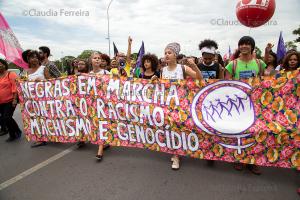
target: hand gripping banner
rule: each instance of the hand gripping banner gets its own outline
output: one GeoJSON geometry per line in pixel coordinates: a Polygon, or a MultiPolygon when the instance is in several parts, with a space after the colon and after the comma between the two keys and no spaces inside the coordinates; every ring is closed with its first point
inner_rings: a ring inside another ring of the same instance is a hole
{"type": "Polygon", "coordinates": [[[37,82],[18,80],[18,89],[24,126],[24,131],[28,140],[39,141],[65,142],[88,141],[95,144],[109,143],[114,146],[124,146],[141,148],[195,158],[231,162],[237,162],[268,166],[291,168],[300,167],[300,135],[299,131],[300,95],[300,71],[295,71],[282,74],[278,77],[266,77],[262,80],[254,78],[241,81],[213,80],[205,83],[191,80],[174,81],[170,80],[151,81],[140,79],[125,79],[113,77],[106,75],[100,76],[84,74],[37,82]]]}

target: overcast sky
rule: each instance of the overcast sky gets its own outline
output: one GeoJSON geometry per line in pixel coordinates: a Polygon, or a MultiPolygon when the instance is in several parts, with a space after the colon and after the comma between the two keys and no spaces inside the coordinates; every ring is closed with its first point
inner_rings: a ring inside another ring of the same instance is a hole
{"type": "MultiPolygon", "coordinates": [[[[127,39],[129,35],[133,37],[133,52],[137,52],[143,39],[145,46],[146,52],[152,52],[162,58],[165,45],[175,41],[181,43],[182,53],[199,56],[198,45],[201,40],[209,38],[217,41],[222,54],[228,52],[228,46],[235,50],[239,38],[244,35],[250,35],[255,38],[258,47],[263,50],[268,41],[274,43],[276,48],[279,34],[282,30],[285,41],[294,40],[293,30],[300,26],[300,0],[276,0],[277,5],[275,13],[269,24],[258,28],[250,29],[242,25],[226,25],[227,20],[232,24],[236,22],[236,6],[237,0],[201,0],[196,1],[172,0],[113,0],[109,10],[110,18],[110,39],[116,43],[119,51],[127,52],[127,39]]],[[[94,49],[108,54],[107,25],[107,19],[106,10],[110,0],[71,0],[67,1],[57,0],[46,1],[34,0],[0,0],[0,9],[19,41],[23,49],[36,49],[41,45],[49,46],[53,55],[52,60],[68,55],[76,56],[86,49],[94,49]],[[79,11],[81,16],[65,16],[72,15],[72,11],[79,11]],[[52,16],[38,16],[46,14],[52,16]]],[[[113,55],[113,47],[110,51],[113,55]]]]}

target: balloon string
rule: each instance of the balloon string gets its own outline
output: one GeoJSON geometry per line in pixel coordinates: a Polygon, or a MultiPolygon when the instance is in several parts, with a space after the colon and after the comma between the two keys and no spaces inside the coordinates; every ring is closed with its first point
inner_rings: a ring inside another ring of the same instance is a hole
{"type": "Polygon", "coordinates": [[[249,29],[249,37],[251,34],[251,26],[249,29]]]}

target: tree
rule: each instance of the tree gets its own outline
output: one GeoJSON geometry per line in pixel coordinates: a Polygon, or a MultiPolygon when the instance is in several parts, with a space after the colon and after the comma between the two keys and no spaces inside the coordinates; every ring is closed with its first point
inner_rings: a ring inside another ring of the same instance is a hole
{"type": "Polygon", "coordinates": [[[87,59],[91,56],[92,52],[96,51],[94,50],[85,50],[76,58],[81,59],[87,59]]]}
{"type": "Polygon", "coordinates": [[[292,41],[287,41],[289,42],[285,42],[285,47],[287,50],[291,50],[292,49],[297,50],[297,45],[292,41]]]}
{"type": "Polygon", "coordinates": [[[293,31],[293,34],[297,36],[299,38],[295,38],[297,39],[293,42],[300,43],[300,25],[299,28],[293,31]]]}

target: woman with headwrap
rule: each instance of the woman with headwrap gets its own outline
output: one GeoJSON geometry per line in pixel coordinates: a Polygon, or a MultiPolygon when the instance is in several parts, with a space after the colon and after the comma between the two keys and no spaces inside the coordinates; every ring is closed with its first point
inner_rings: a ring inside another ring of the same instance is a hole
{"type": "MultiPolygon", "coordinates": [[[[171,43],[166,46],[165,51],[165,61],[167,64],[167,66],[162,68],[161,78],[164,79],[175,79],[179,80],[184,79],[188,76],[194,79],[202,80],[202,75],[196,64],[194,63],[193,59],[187,59],[187,65],[185,65],[177,64],[177,56],[179,55],[180,49],[180,44],[176,43],[171,43]]],[[[172,165],[172,169],[177,170],[180,168],[179,163],[180,163],[178,154],[171,157],[172,165]]]]}

